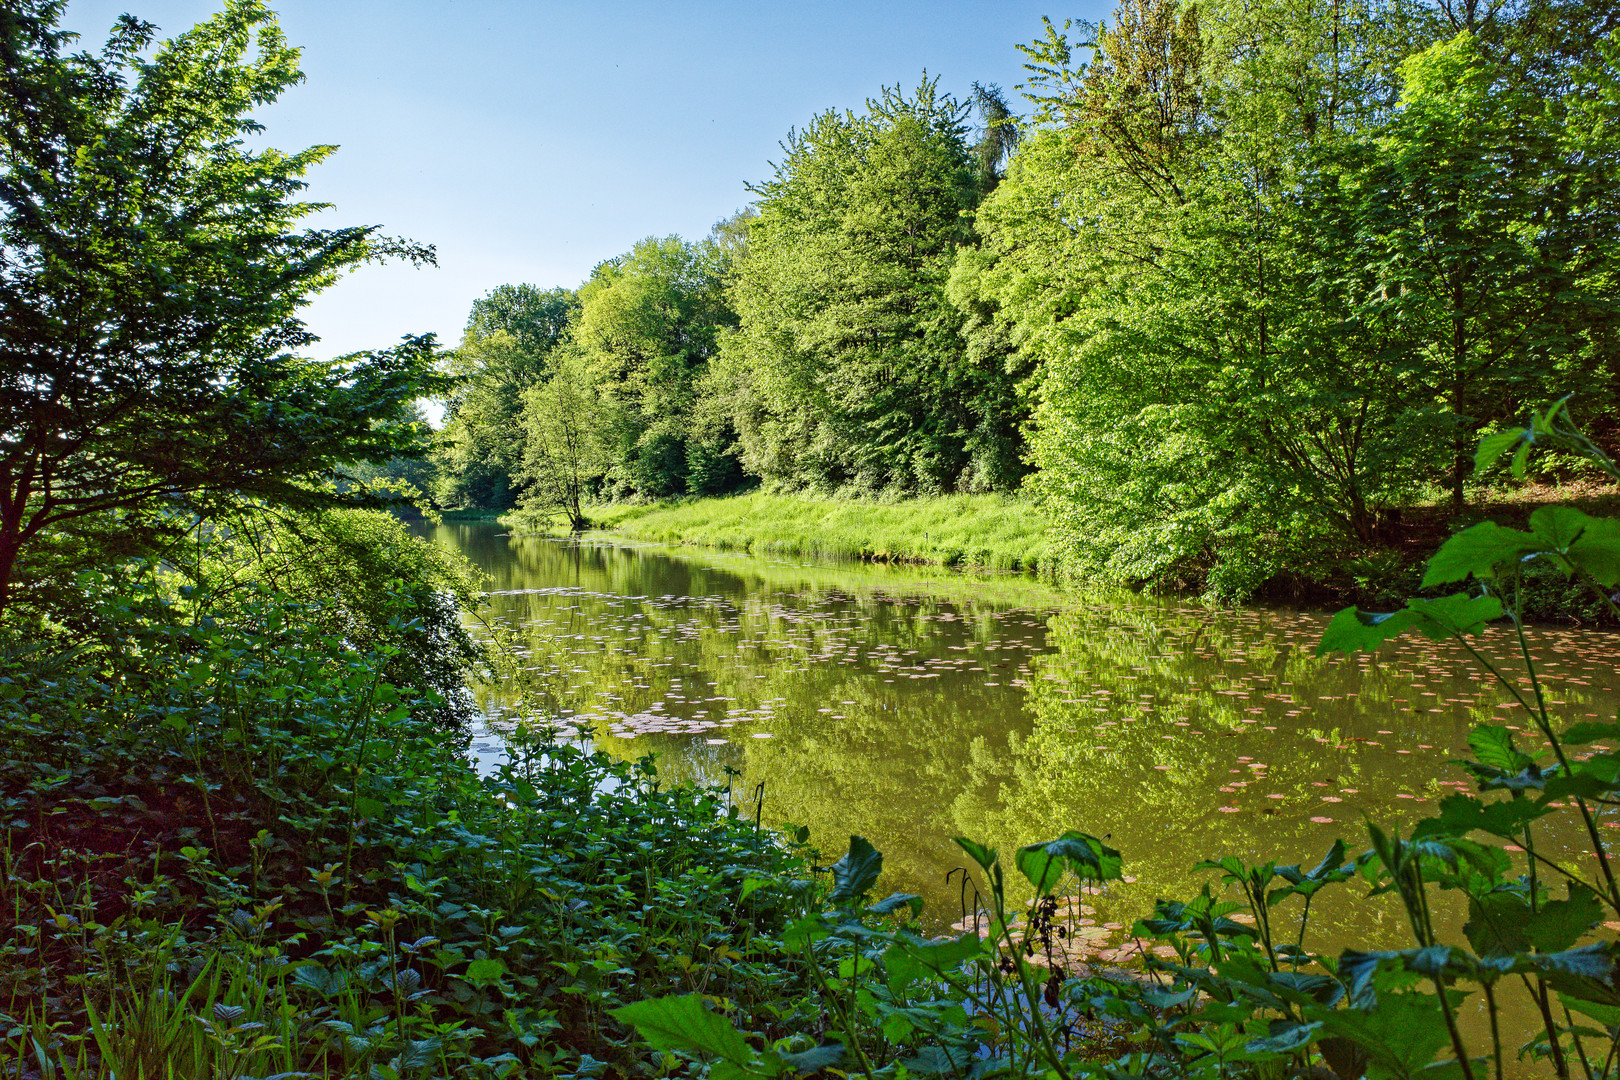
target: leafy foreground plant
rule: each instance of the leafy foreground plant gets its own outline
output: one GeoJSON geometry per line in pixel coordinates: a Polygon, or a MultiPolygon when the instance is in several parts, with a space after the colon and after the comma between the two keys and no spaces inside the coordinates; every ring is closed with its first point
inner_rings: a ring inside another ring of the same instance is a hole
{"type": "MultiPolygon", "coordinates": [[[[17,645],[0,660],[0,1077],[476,1077],[650,1075],[658,1070],[609,1011],[645,994],[704,993],[764,1031],[804,1022],[805,984],[773,936],[804,906],[786,887],[803,861],[732,807],[726,789],[663,788],[652,760],[623,764],[560,742],[549,729],[514,735],[512,758],[491,777],[467,764],[464,733],[434,725],[435,701],[386,681],[394,646],[362,647],[320,631],[324,619],[259,582],[216,595],[170,595],[152,582],[83,577],[96,632],[71,651],[17,645]]],[[[389,619],[411,622],[413,595],[397,593],[389,619]]],[[[410,640],[408,625],[378,640],[410,640]]]]}
{"type": "MultiPolygon", "coordinates": [[[[1460,1077],[1524,1075],[1526,1069],[1591,1079],[1620,1073],[1620,993],[1615,980],[1617,945],[1592,934],[1607,912],[1620,915],[1620,889],[1596,819],[1620,795],[1620,756],[1605,748],[1577,756],[1571,749],[1620,741],[1620,723],[1579,723],[1560,731],[1550,715],[1517,604],[1524,573],[1542,561],[1595,588],[1609,605],[1620,578],[1620,523],[1550,506],[1532,516],[1528,533],[1483,523],[1456,535],[1430,561],[1424,587],[1474,580],[1476,592],[1410,602],[1391,616],[1348,609],[1331,620],[1320,653],[1371,649],[1408,630],[1458,642],[1512,695],[1546,745],[1540,757],[1518,747],[1508,727],[1481,724],[1469,739],[1476,758],[1462,762],[1480,794],[1450,796],[1406,837],[1368,823],[1371,849],[1351,861],[1341,840],[1314,869],[1224,858],[1200,863],[1242,899],[1222,900],[1208,884],[1188,902],[1160,901],[1133,933],[1168,946],[1174,957],[1146,953],[1137,976],[1106,979],[1071,969],[1060,912],[1076,910],[1078,890],[1121,877],[1121,856],[1097,838],[1077,832],[1019,849],[1013,862],[1036,896],[1027,915],[1014,914],[999,854],[966,839],[956,840],[983,874],[987,933],[929,939],[916,932],[920,898],[897,894],[870,904],[882,857],[860,837],[834,867],[828,909],[794,922],[783,938],[815,980],[825,1012],[822,1044],[812,1057],[794,1057],[751,1041],[693,996],[648,1000],[616,1011],[654,1046],[710,1065],[714,1077],[776,1077],[818,1065],[874,1077],[1039,1075],[1050,1077],[1460,1077]],[[1413,948],[1323,956],[1305,949],[1311,902],[1321,889],[1359,876],[1376,896],[1392,894],[1408,918],[1413,948]],[[1539,822],[1561,812],[1577,816],[1591,851],[1563,860],[1537,844],[1539,822]],[[1472,639],[1506,616],[1524,668],[1518,677],[1484,657],[1472,639]],[[1528,994],[1541,1025],[1532,1032],[1505,1032],[1502,994],[1516,986],[1528,994]],[[1447,891],[1466,903],[1465,944],[1442,941],[1436,908],[1447,891]],[[1485,1046],[1471,1046],[1458,1019],[1461,1004],[1477,991],[1490,1029],[1485,1046]]],[[[1574,448],[1620,479],[1614,464],[1571,425],[1561,401],[1520,430],[1485,439],[1476,463],[1485,469],[1510,450],[1519,475],[1534,445],[1574,448]]]]}

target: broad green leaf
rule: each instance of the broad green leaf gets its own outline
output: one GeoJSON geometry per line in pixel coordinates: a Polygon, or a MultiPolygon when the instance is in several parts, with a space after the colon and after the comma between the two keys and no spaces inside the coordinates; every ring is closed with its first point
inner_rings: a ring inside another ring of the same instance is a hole
{"type": "Polygon", "coordinates": [[[1602,917],[1603,909],[1596,896],[1587,890],[1572,887],[1570,898],[1546,903],[1527,921],[1526,930],[1533,947],[1544,953],[1561,953],[1571,948],[1594,927],[1602,917]]]}
{"type": "Polygon", "coordinates": [[[696,1051],[708,1054],[747,1070],[759,1062],[758,1054],[749,1046],[728,1019],[708,1009],[698,993],[642,1000],[611,1011],[610,1015],[621,1022],[634,1027],[643,1038],[656,1049],[696,1051]]]}
{"type": "Polygon", "coordinates": [[[1497,568],[1504,564],[1517,563],[1525,554],[1538,550],[1537,536],[1504,527],[1492,522],[1482,522],[1460,532],[1447,539],[1428,563],[1421,585],[1425,588],[1462,581],[1471,576],[1483,579],[1496,577],[1497,568]]]}
{"type": "Polygon", "coordinates": [[[1601,585],[1610,586],[1620,582],[1620,520],[1612,518],[1595,518],[1575,508],[1564,506],[1550,506],[1538,509],[1531,515],[1530,525],[1545,550],[1562,555],[1571,566],[1586,573],[1601,585]]]}
{"type": "Polygon", "coordinates": [[[357,796],[354,801],[355,812],[358,816],[369,819],[381,818],[387,815],[389,810],[388,804],[375,798],[364,796],[357,796]]]}
{"type": "Polygon", "coordinates": [[[1560,1002],[1572,1010],[1581,1013],[1596,1020],[1611,1029],[1620,1029],[1620,1006],[1589,1001],[1561,991],[1558,995],[1560,1002]]]}
{"type": "Polygon", "coordinates": [[[799,1074],[811,1074],[839,1064],[845,1056],[845,1048],[842,1043],[831,1042],[797,1053],[780,1053],[780,1059],[799,1074]]]}
{"type": "Polygon", "coordinates": [[[870,913],[877,915],[887,915],[904,907],[909,909],[913,917],[919,916],[925,903],[920,895],[896,892],[865,909],[870,913]]]}
{"type": "Polygon", "coordinates": [[[1524,924],[1530,910],[1523,896],[1508,891],[1497,891],[1469,899],[1469,918],[1462,929],[1473,950],[1482,957],[1511,955],[1525,951],[1530,947],[1530,940],[1524,924]]]}
{"type": "Polygon", "coordinates": [[[1573,724],[1561,737],[1564,745],[1584,745],[1603,740],[1620,740],[1620,723],[1584,721],[1573,724]]]}
{"type": "Polygon", "coordinates": [[[1514,747],[1512,732],[1505,727],[1490,725],[1479,725],[1468,735],[1468,743],[1481,763],[1511,774],[1520,771],[1532,763],[1530,758],[1514,747]]]}
{"type": "Polygon", "coordinates": [[[1480,440],[1474,459],[1476,472],[1482,472],[1489,468],[1507,451],[1514,448],[1528,433],[1526,428],[1515,428],[1487,435],[1480,440]]]}
{"type": "Polygon", "coordinates": [[[1432,640],[1441,640],[1459,634],[1478,634],[1487,623],[1501,617],[1503,610],[1499,599],[1493,596],[1470,597],[1466,594],[1459,593],[1433,600],[1411,599],[1405,609],[1387,614],[1366,613],[1354,608],[1346,608],[1335,615],[1325,630],[1317,649],[1318,656],[1334,652],[1369,651],[1409,629],[1415,629],[1432,640]]]}
{"type": "Polygon", "coordinates": [[[829,897],[833,903],[853,903],[870,891],[881,873],[883,857],[864,837],[851,835],[849,851],[830,867],[834,881],[834,887],[829,897]]]}
{"type": "Polygon", "coordinates": [[[1049,853],[1047,843],[1038,843],[1019,848],[1014,860],[1018,869],[1034,887],[1038,895],[1044,895],[1060,880],[1067,866],[1066,862],[1061,856],[1049,853]]]}
{"type": "Polygon", "coordinates": [[[897,941],[884,953],[884,963],[891,991],[898,995],[918,979],[954,971],[967,961],[984,954],[990,947],[975,934],[969,931],[957,939],[933,942],[922,942],[908,938],[897,941]]]}
{"type": "Polygon", "coordinates": [[[1247,1053],[1253,1055],[1285,1054],[1311,1042],[1322,1028],[1321,1022],[1302,1024],[1285,1022],[1275,1026],[1267,1037],[1250,1041],[1244,1046],[1247,1053]]]}
{"type": "Polygon", "coordinates": [[[1441,800],[1439,816],[1419,822],[1413,833],[1414,839],[1432,836],[1464,837],[1475,831],[1482,831],[1499,837],[1512,838],[1521,834],[1525,824],[1547,814],[1551,810],[1525,799],[1496,801],[1488,804],[1475,797],[1455,793],[1441,800]]]}
{"type": "Polygon", "coordinates": [[[1048,852],[1066,859],[1074,873],[1084,879],[1100,881],[1117,880],[1121,877],[1123,862],[1120,852],[1110,847],[1097,837],[1074,830],[1070,830],[1057,839],[1046,844],[1048,852]]]}

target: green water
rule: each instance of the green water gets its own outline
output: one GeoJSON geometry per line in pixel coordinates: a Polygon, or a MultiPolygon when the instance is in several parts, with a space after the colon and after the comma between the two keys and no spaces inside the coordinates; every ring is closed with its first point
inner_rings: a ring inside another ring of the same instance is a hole
{"type": "MultiPolygon", "coordinates": [[[[1373,657],[1319,660],[1313,654],[1326,615],[1286,611],[1215,608],[1115,594],[1058,594],[1026,579],[856,566],[824,566],[614,542],[511,537],[492,524],[449,524],[428,531],[484,568],[495,595],[482,617],[523,652],[529,688],[550,694],[574,718],[594,724],[596,745],[618,756],[656,753],[664,776],[731,784],[751,814],[762,783],[764,822],[808,825],[818,847],[835,857],[853,832],[869,838],[885,855],[883,888],[922,893],[936,928],[960,918],[960,888],[944,876],[964,861],[950,837],[963,834],[1007,851],[1076,828],[1108,837],[1124,856],[1128,880],[1096,898],[1090,946],[1107,954],[1156,897],[1188,898],[1210,875],[1190,869],[1199,859],[1226,855],[1312,864],[1342,835],[1356,853],[1366,847],[1364,817],[1393,829],[1408,826],[1465,779],[1452,759],[1480,720],[1525,724],[1454,646],[1415,642],[1373,657]]],[[[1564,721],[1615,716],[1620,703],[1616,640],[1610,635],[1539,629],[1534,635],[1549,693],[1564,721]]],[[[1396,947],[1408,944],[1398,902],[1351,884],[1317,898],[1307,947],[1396,947]]],[[[495,733],[507,722],[501,691],[484,697],[495,733]]],[[[1487,645],[1505,652],[1509,639],[1498,630],[1487,645]]],[[[485,754],[499,753],[495,734],[480,741],[485,754]]],[[[1620,821],[1606,810],[1604,835],[1620,821]]]]}

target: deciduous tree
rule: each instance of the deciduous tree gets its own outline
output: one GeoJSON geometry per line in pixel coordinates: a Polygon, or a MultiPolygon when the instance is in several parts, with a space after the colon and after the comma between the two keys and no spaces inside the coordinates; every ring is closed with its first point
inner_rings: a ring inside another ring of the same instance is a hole
{"type": "Polygon", "coordinates": [[[295,506],[365,501],[364,490],[340,497],[329,483],[345,465],[417,452],[408,414],[415,397],[439,392],[432,338],[410,338],[394,349],[319,363],[293,355],[315,340],[297,316],[302,304],[348,269],[391,254],[429,261],[432,250],[387,239],[371,227],[309,228],[299,222],[322,206],[299,200],[306,172],[335,149],[322,145],[293,153],[248,148],[259,127],[249,114],[300,79],[296,53],[259,0],[228,0],[222,13],[153,49],[156,28],[125,15],[100,53],[71,51],[73,36],[59,29],[61,0],[20,0],[0,8],[0,607],[15,600],[20,559],[32,548],[112,514],[124,528],[246,496],[295,506]]]}

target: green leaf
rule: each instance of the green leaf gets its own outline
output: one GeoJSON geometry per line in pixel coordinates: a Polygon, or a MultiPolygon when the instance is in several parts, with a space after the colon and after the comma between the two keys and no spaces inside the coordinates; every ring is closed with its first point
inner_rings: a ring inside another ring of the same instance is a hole
{"type": "Polygon", "coordinates": [[[885,1038],[891,1043],[901,1043],[908,1039],[915,1030],[915,1026],[909,1018],[900,1012],[892,1012],[882,1020],[881,1030],[885,1038]]]}
{"type": "Polygon", "coordinates": [[[358,816],[369,819],[377,819],[387,815],[389,808],[388,804],[380,800],[364,796],[357,796],[354,801],[355,811],[358,816]]]}
{"type": "Polygon", "coordinates": [[[988,871],[990,866],[995,862],[998,854],[996,850],[963,837],[954,837],[954,842],[966,852],[973,861],[983,869],[988,871]]]}
{"type": "Polygon", "coordinates": [[[1459,634],[1475,634],[1481,632],[1487,623],[1501,617],[1503,610],[1499,599],[1493,596],[1470,597],[1466,594],[1459,593],[1433,600],[1411,599],[1405,609],[1387,614],[1366,613],[1354,608],[1343,609],[1332,618],[1317,648],[1318,657],[1333,652],[1369,651],[1409,629],[1415,629],[1432,640],[1441,640],[1459,634]]]}
{"type": "Polygon", "coordinates": [[[868,913],[876,915],[887,915],[903,907],[909,908],[913,917],[919,916],[925,903],[920,895],[896,892],[866,909],[868,913]]]}
{"type": "Polygon", "coordinates": [[[1247,1053],[1259,1055],[1285,1054],[1310,1043],[1323,1026],[1320,1022],[1302,1024],[1285,1022],[1275,1026],[1267,1037],[1249,1041],[1244,1048],[1247,1053]]]}
{"type": "Polygon", "coordinates": [[[1447,539],[1428,563],[1421,585],[1425,588],[1462,581],[1471,575],[1483,579],[1495,578],[1498,567],[1505,563],[1516,563],[1527,553],[1538,550],[1537,539],[1534,535],[1503,527],[1493,522],[1482,522],[1460,532],[1447,539]]]}
{"type": "Polygon", "coordinates": [[[508,971],[506,964],[498,958],[474,959],[468,966],[463,978],[475,986],[482,987],[497,984],[508,971]]]}
{"type": "Polygon", "coordinates": [[[1526,931],[1534,948],[1544,953],[1561,953],[1571,948],[1594,927],[1602,917],[1603,909],[1596,896],[1588,890],[1572,886],[1569,899],[1545,903],[1527,922],[1526,931]]]}
{"type": "Polygon", "coordinates": [[[1491,467],[1502,455],[1514,447],[1530,433],[1525,428],[1514,428],[1488,435],[1481,439],[1474,458],[1475,470],[1480,473],[1491,467]]]}
{"type": "Polygon", "coordinates": [[[1570,565],[1588,574],[1601,585],[1611,586],[1620,582],[1620,519],[1592,517],[1575,508],[1564,506],[1550,506],[1537,509],[1530,517],[1530,525],[1544,549],[1562,555],[1570,565]]]}
{"type": "Polygon", "coordinates": [[[1524,897],[1514,892],[1498,891],[1469,899],[1469,919],[1463,927],[1463,932],[1474,951],[1483,957],[1512,955],[1530,949],[1530,940],[1524,925],[1529,909],[1524,897]]]}
{"type": "Polygon", "coordinates": [[[1521,834],[1524,825],[1552,811],[1526,799],[1503,800],[1487,804],[1478,798],[1461,794],[1454,794],[1441,800],[1439,817],[1424,820],[1414,829],[1413,840],[1433,836],[1463,837],[1473,832],[1480,831],[1504,838],[1514,838],[1521,834]]]}
{"type": "Polygon", "coordinates": [[[1561,991],[1558,995],[1560,1002],[1573,1011],[1579,1012],[1600,1022],[1607,1028],[1620,1030],[1620,1006],[1589,1001],[1561,991]]]}
{"type": "Polygon", "coordinates": [[[728,1019],[708,1009],[698,993],[643,1000],[611,1011],[610,1015],[621,1022],[633,1026],[644,1039],[656,1049],[695,1051],[707,1054],[747,1070],[759,1067],[759,1057],[728,1019]]]}
{"type": "Polygon", "coordinates": [[[898,941],[886,951],[883,958],[890,990],[898,996],[919,979],[955,971],[967,961],[984,954],[990,947],[975,934],[969,932],[954,940],[923,942],[908,937],[898,941]]]}
{"type": "Polygon", "coordinates": [[[857,901],[869,891],[877,881],[882,869],[882,855],[863,837],[851,835],[849,852],[834,863],[831,869],[834,881],[834,887],[829,897],[832,902],[845,904],[857,901]]]}
{"type": "Polygon", "coordinates": [[[1585,745],[1602,740],[1620,740],[1620,723],[1586,721],[1573,724],[1562,736],[1562,742],[1567,745],[1585,745]]]}
{"type": "Polygon", "coordinates": [[[1045,895],[1061,878],[1067,865],[1062,857],[1048,852],[1046,843],[1036,843],[1019,849],[1015,857],[1015,863],[1018,869],[1034,887],[1038,895],[1045,895]]]}
{"type": "Polygon", "coordinates": [[[1532,763],[1531,758],[1514,748],[1512,732],[1505,727],[1492,725],[1479,725],[1468,735],[1468,743],[1481,763],[1511,774],[1520,771],[1532,763]]]}
{"type": "Polygon", "coordinates": [[[818,1072],[830,1066],[836,1066],[845,1058],[845,1046],[838,1042],[830,1042],[798,1053],[785,1053],[780,1055],[781,1059],[798,1073],[807,1074],[818,1072]]]}

